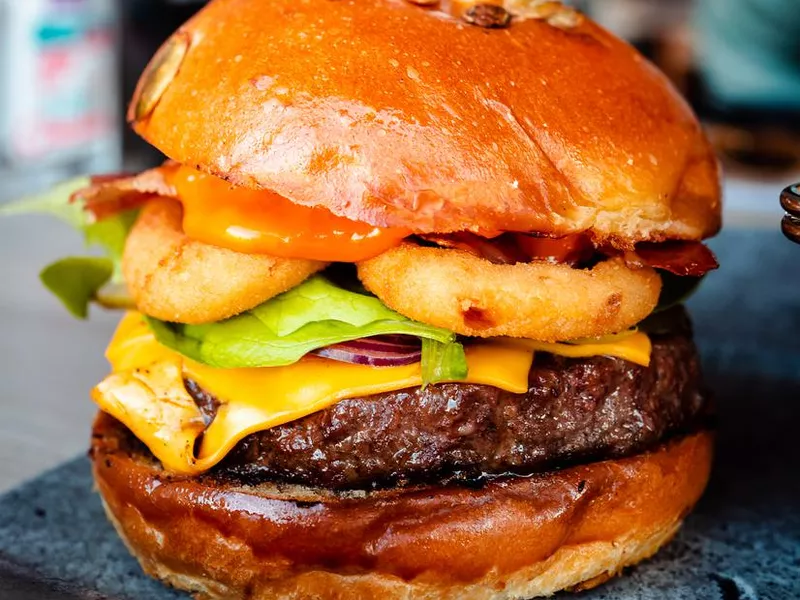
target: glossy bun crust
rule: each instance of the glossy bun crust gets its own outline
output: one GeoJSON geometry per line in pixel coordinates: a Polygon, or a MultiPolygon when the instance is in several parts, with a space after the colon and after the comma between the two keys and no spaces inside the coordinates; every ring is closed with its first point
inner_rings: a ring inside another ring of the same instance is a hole
{"type": "Polygon", "coordinates": [[[299,204],[325,206],[335,213],[377,225],[406,226],[417,232],[529,230],[555,236],[590,230],[596,239],[624,246],[640,240],[699,239],[716,233],[721,222],[717,163],[695,117],[663,75],[626,44],[586,19],[576,26],[561,28],[538,19],[515,17],[506,29],[488,29],[466,24],[461,18],[399,0],[215,0],[176,33],[156,62],[169,66],[144,74],[128,115],[138,133],[171,158],[225,178],[237,185],[272,189],[299,204]]]}
{"type": "Polygon", "coordinates": [[[529,477],[502,479],[479,488],[433,487],[343,495],[317,490],[276,486],[244,487],[210,478],[170,479],[144,452],[129,448],[128,435],[117,422],[102,413],[95,422],[92,453],[95,480],[112,522],[148,574],[209,599],[337,598],[414,599],[466,599],[525,598],[548,595],[562,589],[594,586],[652,554],[672,537],[706,486],[711,460],[711,434],[701,432],[666,444],[653,452],[626,459],[601,462],[529,477]]]}

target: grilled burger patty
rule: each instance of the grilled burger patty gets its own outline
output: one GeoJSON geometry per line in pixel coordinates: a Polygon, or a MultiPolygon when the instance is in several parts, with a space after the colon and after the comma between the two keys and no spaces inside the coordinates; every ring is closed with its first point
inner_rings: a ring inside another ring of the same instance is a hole
{"type": "MultiPolygon", "coordinates": [[[[647,368],[617,358],[599,357],[573,359],[537,352],[529,377],[530,387],[526,394],[515,394],[484,385],[450,383],[350,399],[296,421],[251,435],[239,443],[209,475],[236,479],[246,483],[281,481],[335,489],[382,487],[456,479],[475,480],[488,475],[510,473],[525,474],[589,461],[627,456],[647,450],[667,438],[696,429],[706,422],[709,411],[691,331],[684,315],[670,333],[653,336],[652,364],[647,368]]],[[[186,386],[210,422],[219,402],[189,380],[186,386]]]]}

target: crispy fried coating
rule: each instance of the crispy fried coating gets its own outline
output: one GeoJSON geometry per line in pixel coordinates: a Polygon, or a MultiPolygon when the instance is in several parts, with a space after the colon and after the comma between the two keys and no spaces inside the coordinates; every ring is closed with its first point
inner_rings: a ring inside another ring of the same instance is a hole
{"type": "Polygon", "coordinates": [[[290,259],[261,255],[244,254],[195,241],[187,237],[182,231],[182,207],[177,201],[159,198],[149,202],[144,208],[127,241],[123,258],[123,276],[138,308],[146,314],[166,321],[195,324],[218,321],[243,312],[299,284],[312,274],[325,267],[327,263],[302,259],[290,259]]]}
{"type": "Polygon", "coordinates": [[[460,250],[423,247],[405,244],[358,265],[358,275],[364,285],[391,308],[412,319],[451,330],[459,334],[480,337],[509,336],[552,342],[607,335],[633,326],[651,313],[660,298],[661,278],[652,268],[628,268],[620,257],[606,260],[589,269],[577,269],[568,265],[539,262],[498,265],[460,250]]]}

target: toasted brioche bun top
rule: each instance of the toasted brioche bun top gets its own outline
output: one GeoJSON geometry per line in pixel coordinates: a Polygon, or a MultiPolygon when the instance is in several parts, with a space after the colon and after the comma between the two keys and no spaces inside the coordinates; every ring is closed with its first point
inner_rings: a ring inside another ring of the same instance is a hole
{"type": "MultiPolygon", "coordinates": [[[[137,132],[172,159],[225,178],[236,185],[273,190],[299,204],[326,207],[336,214],[382,226],[405,226],[417,232],[494,231],[532,231],[555,236],[587,230],[598,240],[625,245],[643,240],[700,239],[714,234],[720,226],[720,189],[717,163],[695,117],[664,76],[629,46],[587,19],[573,25],[516,15],[507,27],[492,29],[467,24],[458,11],[424,8],[402,0],[215,0],[180,29],[162,49],[141,80],[128,116],[137,132]]],[[[509,10],[519,13],[519,0],[509,10]]]]}

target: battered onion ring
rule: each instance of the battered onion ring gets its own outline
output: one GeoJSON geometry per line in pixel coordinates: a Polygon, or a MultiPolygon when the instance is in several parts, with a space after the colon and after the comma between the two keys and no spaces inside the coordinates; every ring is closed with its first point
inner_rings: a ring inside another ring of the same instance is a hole
{"type": "Polygon", "coordinates": [[[661,287],[661,278],[649,267],[634,269],[627,267],[621,258],[609,259],[586,271],[565,265],[539,262],[498,265],[460,250],[423,247],[405,244],[358,265],[358,275],[364,285],[391,308],[412,319],[451,330],[459,334],[479,337],[510,336],[552,342],[607,335],[631,327],[650,314],[657,304],[661,287]]]}
{"type": "Polygon", "coordinates": [[[326,263],[308,260],[244,254],[191,240],[182,232],[182,206],[174,200],[160,198],[151,201],[144,207],[127,240],[122,265],[124,278],[137,307],[146,314],[166,321],[195,324],[218,321],[248,310],[304,281],[307,277],[325,267],[326,263]]]}

